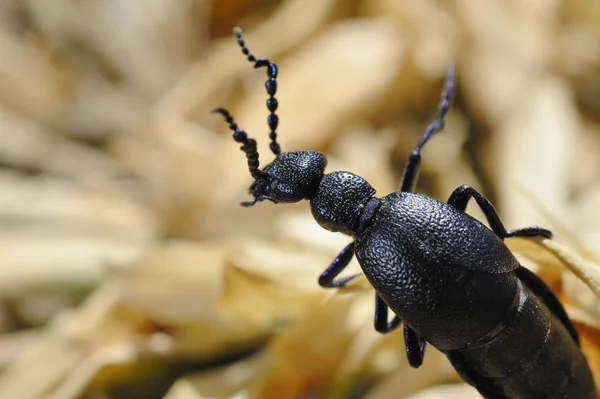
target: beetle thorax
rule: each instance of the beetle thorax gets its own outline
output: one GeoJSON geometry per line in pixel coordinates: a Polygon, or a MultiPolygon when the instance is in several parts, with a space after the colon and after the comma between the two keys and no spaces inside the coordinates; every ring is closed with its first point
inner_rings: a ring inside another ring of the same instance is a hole
{"type": "Polygon", "coordinates": [[[330,231],[339,232],[350,235],[354,235],[359,225],[360,217],[365,206],[369,200],[376,192],[367,181],[357,175],[347,172],[334,172],[329,174],[324,175],[319,185],[315,197],[311,199],[311,209],[313,216],[320,226],[330,231]]]}

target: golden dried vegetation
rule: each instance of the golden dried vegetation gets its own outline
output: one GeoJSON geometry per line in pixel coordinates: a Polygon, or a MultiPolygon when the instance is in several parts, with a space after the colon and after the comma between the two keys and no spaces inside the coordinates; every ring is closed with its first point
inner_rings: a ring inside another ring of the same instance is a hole
{"type": "MultiPolygon", "coordinates": [[[[317,287],[317,277],[349,239],[318,228],[305,204],[282,206],[262,203],[249,210],[239,207],[251,180],[243,156],[220,117],[208,112],[215,106],[225,106],[258,142],[263,164],[269,161],[265,77],[244,60],[230,31],[239,24],[253,53],[278,62],[280,140],[283,150],[311,149],[327,153],[330,170],[349,170],[366,178],[382,194],[396,190],[404,161],[436,107],[447,63],[457,62],[458,92],[444,131],[425,148],[419,191],[443,200],[460,184],[474,185],[493,200],[509,228],[538,224],[555,231],[555,240],[507,240],[523,264],[539,273],[559,295],[581,332],[584,350],[596,375],[600,377],[600,99],[600,3],[591,1],[409,0],[166,1],[155,0],[0,0],[0,387],[0,399],[135,399],[478,398],[476,391],[461,383],[445,358],[429,346],[423,367],[413,371],[405,359],[401,332],[381,336],[373,330],[373,293],[363,278],[337,293],[317,287]]],[[[481,219],[481,212],[470,206],[469,212],[481,219]]]]}

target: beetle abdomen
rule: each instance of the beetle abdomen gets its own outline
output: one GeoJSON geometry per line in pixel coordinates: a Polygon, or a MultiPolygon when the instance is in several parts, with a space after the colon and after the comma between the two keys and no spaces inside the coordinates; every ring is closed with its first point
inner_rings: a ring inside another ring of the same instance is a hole
{"type": "Polygon", "coordinates": [[[506,316],[516,300],[518,279],[511,271],[519,267],[518,262],[499,239],[488,229],[476,220],[466,217],[446,204],[418,194],[404,193],[395,193],[381,199],[381,206],[373,218],[356,238],[356,255],[367,278],[381,297],[395,313],[430,343],[442,350],[458,349],[477,341],[499,325],[506,316]]]}
{"type": "Polygon", "coordinates": [[[525,286],[519,283],[519,303],[503,323],[496,336],[479,345],[447,352],[448,358],[464,379],[472,384],[486,397],[495,399],[510,398],[545,399],[554,398],[594,399],[594,383],[585,358],[570,335],[555,315],[525,286]]]}

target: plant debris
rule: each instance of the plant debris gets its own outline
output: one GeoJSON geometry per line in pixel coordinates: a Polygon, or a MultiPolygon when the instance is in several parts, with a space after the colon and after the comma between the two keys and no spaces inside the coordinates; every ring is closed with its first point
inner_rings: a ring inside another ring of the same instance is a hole
{"type": "MultiPolygon", "coordinates": [[[[155,0],[0,0],[0,319],[0,399],[135,399],[478,398],[476,390],[461,382],[444,356],[429,345],[423,366],[416,371],[407,364],[401,332],[381,335],[373,330],[373,290],[363,277],[339,291],[319,288],[317,278],[350,239],[323,230],[315,223],[306,204],[283,206],[263,203],[250,210],[240,207],[251,181],[243,155],[221,119],[209,113],[215,106],[227,106],[240,126],[257,139],[263,165],[269,160],[265,78],[244,59],[230,31],[240,25],[252,53],[278,63],[279,138],[283,150],[318,150],[328,155],[328,170],[349,170],[366,178],[381,195],[397,190],[404,162],[436,108],[447,63],[456,62],[458,92],[445,129],[425,151],[419,191],[444,201],[458,185],[470,184],[492,199],[509,229],[537,224],[555,232],[554,240],[509,239],[506,244],[557,293],[581,333],[582,346],[600,387],[600,172],[600,3],[585,1],[539,2],[396,0],[353,1],[329,0],[170,2],[155,0]]],[[[481,212],[470,205],[468,212],[484,222],[481,212]]],[[[347,273],[360,270],[354,259],[347,273]]]]}

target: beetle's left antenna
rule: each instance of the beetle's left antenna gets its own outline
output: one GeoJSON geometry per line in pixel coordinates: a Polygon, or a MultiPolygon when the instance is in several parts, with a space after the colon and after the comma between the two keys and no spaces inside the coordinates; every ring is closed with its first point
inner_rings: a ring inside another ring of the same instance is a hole
{"type": "Polygon", "coordinates": [[[229,124],[229,128],[233,131],[233,139],[237,142],[242,143],[241,150],[246,154],[249,171],[254,179],[258,179],[264,177],[264,173],[259,168],[259,154],[257,150],[257,142],[252,138],[247,137],[246,132],[238,127],[230,113],[225,108],[215,108],[213,112],[221,114],[229,124]]]}
{"type": "Polygon", "coordinates": [[[269,96],[269,98],[266,103],[270,113],[267,119],[270,130],[269,138],[271,139],[270,148],[272,152],[276,155],[281,152],[280,146],[277,140],[277,135],[276,130],[278,126],[279,119],[275,112],[278,107],[278,102],[275,96],[277,89],[277,84],[276,79],[278,71],[276,64],[264,58],[258,59],[252,54],[246,46],[242,36],[242,29],[236,26],[233,31],[238,43],[242,50],[243,54],[247,56],[248,61],[254,63],[254,68],[267,67],[267,73],[268,79],[265,84],[266,90],[269,96]]]}
{"type": "Polygon", "coordinates": [[[400,191],[405,192],[409,192],[413,191],[415,186],[421,161],[421,156],[420,151],[429,139],[436,133],[442,130],[445,125],[445,118],[450,108],[452,97],[454,92],[455,82],[455,69],[453,64],[450,64],[447,69],[446,77],[444,87],[442,91],[441,100],[438,106],[438,113],[435,119],[431,121],[422,134],[420,139],[415,148],[411,153],[409,158],[405,166],[401,184],[400,191]]]}

